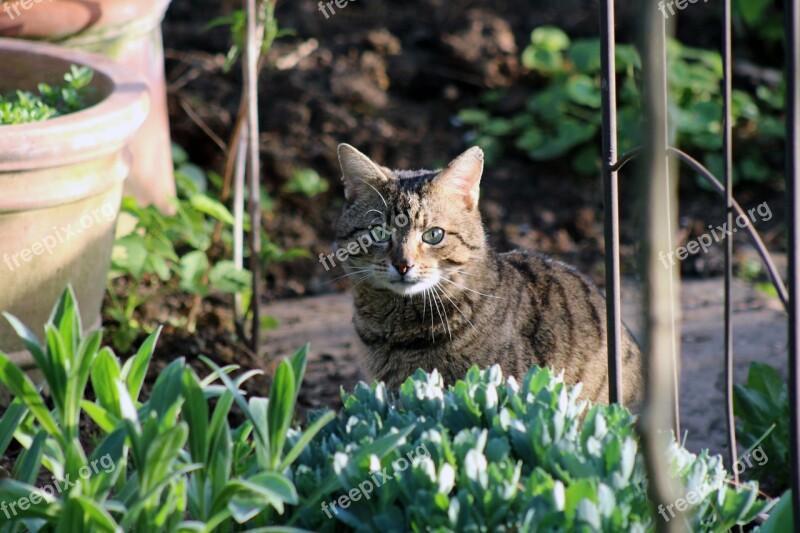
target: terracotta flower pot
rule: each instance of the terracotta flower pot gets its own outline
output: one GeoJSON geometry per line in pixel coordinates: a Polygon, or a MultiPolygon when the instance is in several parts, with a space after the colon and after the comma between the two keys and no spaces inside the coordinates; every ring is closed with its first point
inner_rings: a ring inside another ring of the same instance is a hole
{"type": "Polygon", "coordinates": [[[162,38],[160,24],[170,0],[8,0],[4,3],[0,0],[0,37],[12,37],[45,40],[69,47],[101,54],[114,59],[144,77],[151,89],[151,111],[138,133],[132,140],[133,166],[125,188],[126,194],[134,196],[141,205],[154,204],[164,211],[172,210],[167,200],[175,195],[175,188],[171,155],[162,38]]]}
{"type": "MultiPolygon", "coordinates": [[[[0,38],[0,93],[5,94],[16,89],[35,90],[38,83],[60,84],[72,64],[94,69],[90,107],[78,112],[40,122],[0,126],[0,309],[18,317],[40,337],[52,306],[69,282],[77,294],[85,328],[99,325],[101,307],[114,239],[114,229],[121,199],[123,183],[130,170],[130,154],[126,146],[147,115],[149,104],[147,84],[140,77],[107,58],[55,46],[0,38]]],[[[0,319],[0,350],[11,354],[23,367],[32,362],[5,319],[0,319]]]]}

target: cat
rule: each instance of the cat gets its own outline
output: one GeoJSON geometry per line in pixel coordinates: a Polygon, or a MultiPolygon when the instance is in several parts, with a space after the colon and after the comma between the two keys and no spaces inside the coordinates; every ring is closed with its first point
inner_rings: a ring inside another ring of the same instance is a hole
{"type": "MultiPolygon", "coordinates": [[[[521,379],[532,365],[563,371],[567,384],[583,383],[582,397],[597,403],[608,403],[608,386],[605,301],[597,286],[573,267],[526,249],[499,254],[489,248],[478,208],[479,188],[485,158],[480,147],[471,147],[442,170],[393,170],[380,166],[350,145],[342,144],[337,148],[346,200],[336,227],[336,246],[347,251],[344,268],[353,282],[355,330],[367,349],[365,358],[368,373],[395,389],[418,368],[438,371],[449,384],[463,377],[472,365],[484,368],[498,363],[506,374],[521,379]]],[[[640,350],[627,329],[623,327],[623,403],[636,405],[640,400],[643,384],[640,350]]]]}

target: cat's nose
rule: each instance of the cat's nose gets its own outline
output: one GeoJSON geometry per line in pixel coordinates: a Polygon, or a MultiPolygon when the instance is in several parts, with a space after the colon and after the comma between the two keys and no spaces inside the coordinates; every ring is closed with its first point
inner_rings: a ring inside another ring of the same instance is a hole
{"type": "Polygon", "coordinates": [[[393,265],[400,275],[403,276],[415,265],[407,261],[402,261],[393,265]]]}

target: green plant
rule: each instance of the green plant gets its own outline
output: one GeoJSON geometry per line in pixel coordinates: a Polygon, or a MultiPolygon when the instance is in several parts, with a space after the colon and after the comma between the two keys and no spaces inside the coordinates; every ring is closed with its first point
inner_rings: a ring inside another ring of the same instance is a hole
{"type": "MultiPolygon", "coordinates": [[[[121,211],[134,218],[135,224],[133,231],[117,239],[112,257],[111,279],[123,276],[129,277],[131,286],[124,301],[120,301],[111,285],[108,292],[112,303],[105,311],[119,325],[113,338],[114,345],[125,352],[137,337],[142,326],[134,319],[135,310],[146,300],[139,288],[145,276],[155,276],[165,285],[174,278],[178,279],[178,289],[204,298],[212,288],[229,294],[249,290],[251,279],[249,270],[238,270],[231,260],[220,260],[212,264],[209,257],[212,241],[211,236],[216,220],[224,223],[229,236],[234,217],[226,207],[205,193],[192,178],[194,167],[178,163],[175,174],[180,196],[172,202],[176,214],[166,216],[153,206],[139,207],[131,197],[123,200],[121,211]]],[[[193,331],[195,315],[188,318],[189,329],[193,331]]]]}
{"type": "Polygon", "coordinates": [[[759,533],[782,533],[788,531],[795,531],[792,504],[791,490],[787,490],[781,497],[779,501],[771,511],[768,518],[760,528],[758,528],[759,533]]]}
{"type": "Polygon", "coordinates": [[[734,0],[734,13],[736,14],[737,22],[741,21],[740,25],[744,26],[762,40],[766,41],[773,45],[780,45],[784,37],[783,21],[779,7],[769,0],[734,0]]]}
{"type": "MultiPolygon", "coordinates": [[[[241,54],[245,46],[246,22],[246,12],[240,9],[212,20],[206,25],[206,29],[222,26],[228,26],[233,43],[227,53],[224,69],[229,70],[241,54]]],[[[275,5],[275,0],[258,0],[256,8],[257,23],[264,25],[264,34],[260,49],[262,54],[269,51],[275,39],[288,35],[294,35],[294,30],[279,27],[278,22],[274,15],[275,5]]]]}
{"type": "MultiPolygon", "coordinates": [[[[546,369],[532,368],[519,384],[513,379],[504,380],[498,366],[482,371],[472,368],[464,379],[445,389],[437,372],[428,375],[420,370],[401,386],[398,397],[391,396],[382,384],[358,385],[352,394],[343,395],[343,408],[335,424],[328,425],[301,455],[292,472],[304,511],[295,515],[300,525],[319,531],[641,531],[654,529],[659,518],[648,499],[645,470],[631,413],[618,406],[594,406],[585,414],[586,403],[578,399],[580,387],[568,388],[561,377],[546,369]],[[382,459],[363,453],[383,439],[405,435],[399,446],[382,459]],[[385,482],[364,497],[365,481],[383,478],[385,482]],[[332,472],[337,475],[342,489],[324,485],[332,472]],[[410,466],[401,470],[401,457],[411,457],[410,466]],[[333,509],[329,502],[345,502],[333,509]],[[428,451],[424,455],[413,451],[422,448],[428,451]]],[[[733,487],[725,482],[726,475],[720,456],[694,455],[673,440],[667,459],[673,476],[689,491],[706,486],[708,494],[686,512],[686,528],[695,531],[725,531],[737,524],[746,524],[771,504],[758,498],[755,482],[733,487]]]]}
{"type": "Polygon", "coordinates": [[[85,99],[91,90],[89,86],[93,78],[93,72],[90,68],[71,65],[70,71],[64,74],[65,85],[53,87],[45,83],[39,83],[38,88],[38,94],[28,91],[17,90],[13,95],[4,96],[0,94],[0,125],[12,125],[44,120],[81,110],[86,107],[85,99]]]}
{"type": "Polygon", "coordinates": [[[299,503],[293,483],[285,474],[317,432],[333,418],[332,413],[319,417],[303,432],[291,428],[298,392],[305,371],[307,347],[279,365],[268,398],[255,397],[245,400],[238,386],[258,372],[254,370],[236,378],[227,376],[238,367],[220,368],[206,360],[214,372],[202,379],[181,359],[173,360],[159,375],[146,400],[141,393],[159,332],[153,333],[123,365],[109,348],[100,348],[102,333],[98,330],[84,336],[74,294],[69,288],[57,303],[46,329],[46,342],[42,344],[16,319],[6,315],[31,352],[49,390],[54,407],[50,409],[34,383],[4,354],[0,351],[0,380],[16,397],[0,420],[0,454],[4,454],[13,438],[24,448],[14,464],[13,479],[0,479],[0,502],[16,505],[2,507],[8,519],[0,522],[0,533],[10,533],[25,530],[48,532],[98,531],[102,532],[203,531],[293,531],[285,527],[269,527],[289,506],[299,503]],[[97,428],[90,440],[78,429],[81,413],[88,415],[97,428]],[[35,485],[43,468],[59,489],[46,491],[35,485]],[[235,402],[247,421],[231,429],[228,416],[235,402]],[[96,400],[88,400],[85,389],[90,380],[96,400]]]}
{"type": "MultiPolygon", "coordinates": [[[[510,142],[534,161],[548,161],[569,156],[574,169],[581,174],[596,174],[600,168],[599,138],[601,97],[600,88],[600,44],[598,39],[571,39],[559,28],[545,26],[533,30],[529,44],[522,53],[522,63],[535,74],[542,85],[527,101],[525,110],[513,116],[499,116],[494,110],[503,93],[490,92],[483,96],[483,108],[463,109],[458,116],[461,122],[473,129],[476,143],[485,148],[489,157],[497,157],[510,142]]],[[[682,148],[699,158],[719,177],[722,167],[721,150],[722,106],[720,92],[722,61],[718,52],[686,46],[672,39],[668,44],[668,80],[672,97],[670,124],[682,148]]],[[[733,116],[737,158],[734,176],[736,180],[766,181],[782,163],[764,156],[780,144],[783,134],[781,120],[784,86],[760,85],[752,92],[733,90],[733,116]]],[[[615,50],[618,102],[617,120],[620,153],[624,152],[641,143],[640,78],[641,60],[634,46],[619,43],[615,50]]],[[[709,187],[702,181],[697,181],[702,187],[709,187]]]]}
{"type": "Polygon", "coordinates": [[[286,192],[291,193],[299,193],[308,197],[312,197],[327,191],[329,187],[328,183],[325,179],[320,177],[318,173],[312,169],[304,168],[306,169],[294,169],[290,180],[286,183],[285,188],[286,192]]]}
{"type": "Polygon", "coordinates": [[[789,403],[787,386],[776,370],[768,364],[752,362],[749,368],[746,385],[734,385],[734,412],[737,419],[737,435],[742,445],[749,448],[760,444],[769,460],[764,466],[756,465],[753,474],[759,479],[769,478],[774,483],[776,491],[789,487],[789,403]]]}
{"type": "MultiPolygon", "coordinates": [[[[172,146],[178,196],[172,202],[175,214],[163,214],[154,206],[141,207],[131,198],[123,198],[121,211],[136,221],[133,230],[117,239],[112,256],[112,266],[109,276],[109,291],[110,304],[104,311],[117,325],[112,336],[113,345],[123,352],[127,351],[143,331],[150,333],[154,328],[139,322],[135,317],[137,309],[148,299],[171,292],[184,292],[194,297],[187,316],[180,322],[193,332],[202,299],[210,294],[212,290],[228,294],[242,294],[243,308],[248,309],[250,303],[252,276],[248,268],[238,269],[232,260],[221,258],[229,255],[233,242],[234,217],[225,205],[214,198],[210,189],[219,185],[220,177],[213,172],[207,173],[189,161],[186,152],[178,146],[172,146]],[[130,282],[125,298],[119,298],[113,286],[113,280],[124,277],[130,282]],[[145,280],[151,280],[158,290],[142,290],[145,280]]],[[[306,251],[296,248],[284,250],[270,240],[262,228],[262,244],[260,259],[264,264],[308,256],[306,251]]],[[[272,317],[264,317],[265,328],[275,321],[272,317]]],[[[250,230],[249,218],[245,216],[244,229],[250,230]]]]}

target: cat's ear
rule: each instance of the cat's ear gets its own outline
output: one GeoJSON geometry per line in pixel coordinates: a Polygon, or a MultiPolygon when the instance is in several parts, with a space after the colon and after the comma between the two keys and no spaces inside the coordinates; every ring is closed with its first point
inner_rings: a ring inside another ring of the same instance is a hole
{"type": "Polygon", "coordinates": [[[477,206],[479,197],[479,185],[483,170],[484,152],[477,146],[469,149],[452,161],[436,178],[436,183],[452,193],[462,198],[468,210],[472,210],[477,206]]]}
{"type": "Polygon", "coordinates": [[[342,172],[342,179],[344,187],[345,197],[348,202],[353,201],[359,194],[368,192],[376,185],[390,181],[388,177],[382,168],[375,163],[368,157],[349,144],[342,143],[338,147],[338,157],[342,172]]]}

